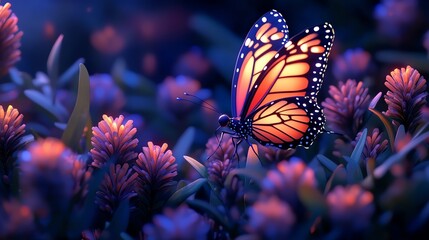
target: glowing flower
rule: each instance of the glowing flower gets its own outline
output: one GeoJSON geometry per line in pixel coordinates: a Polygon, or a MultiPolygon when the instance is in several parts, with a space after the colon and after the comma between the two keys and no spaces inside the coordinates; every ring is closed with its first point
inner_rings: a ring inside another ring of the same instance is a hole
{"type": "Polygon", "coordinates": [[[23,115],[16,109],[9,105],[5,112],[4,107],[0,105],[0,152],[2,172],[7,175],[9,174],[13,167],[14,161],[12,157],[15,152],[23,147],[23,136],[25,132],[25,124],[23,124],[23,115]]]}
{"type": "Polygon", "coordinates": [[[345,82],[339,82],[338,88],[331,85],[329,91],[330,97],[326,98],[322,103],[327,122],[329,129],[337,133],[343,134],[350,140],[354,139],[359,130],[362,128],[363,116],[369,105],[370,97],[368,94],[368,89],[364,87],[362,82],[355,83],[357,81],[349,79],[345,82]]]}
{"type": "Polygon", "coordinates": [[[370,53],[359,48],[357,49],[349,49],[345,51],[342,55],[335,59],[334,63],[333,70],[334,75],[338,81],[342,81],[348,79],[363,79],[368,73],[370,66],[371,57],[370,53]]]}
{"type": "Polygon", "coordinates": [[[248,208],[249,221],[246,228],[249,232],[257,234],[262,239],[287,239],[296,221],[296,218],[289,204],[281,200],[275,196],[271,196],[267,199],[258,200],[252,207],[248,208]]]}
{"type": "MultiPolygon", "coordinates": [[[[367,135],[365,145],[362,154],[365,161],[369,159],[369,158],[376,159],[378,155],[387,149],[388,141],[382,135],[378,128],[373,128],[372,133],[367,135]]],[[[361,137],[362,132],[359,132],[356,137],[354,141],[352,142],[352,146],[354,147],[361,137]]]]}
{"type": "Polygon", "coordinates": [[[182,205],[175,210],[166,208],[163,215],[154,215],[152,223],[144,225],[143,230],[146,239],[207,239],[207,235],[210,229],[210,226],[207,220],[193,210],[189,208],[185,205],[182,205]]]}
{"type": "Polygon", "coordinates": [[[8,71],[16,62],[20,60],[21,53],[19,49],[20,45],[20,41],[23,34],[21,30],[20,32],[17,25],[18,19],[12,12],[10,9],[12,4],[8,3],[0,7],[0,42],[1,50],[0,57],[1,61],[0,68],[0,75],[4,75],[8,73],[8,71]]]}
{"type": "Polygon", "coordinates": [[[18,200],[13,199],[8,201],[3,201],[0,212],[0,239],[29,239],[34,236],[35,225],[34,224],[34,218],[33,214],[28,206],[19,202],[18,200]]]}
{"type": "Polygon", "coordinates": [[[289,161],[282,161],[278,163],[276,169],[270,170],[262,182],[262,188],[263,192],[269,195],[276,195],[281,199],[286,201],[290,204],[293,205],[297,204],[298,198],[297,192],[300,187],[305,186],[312,187],[316,187],[317,182],[316,182],[314,170],[306,166],[304,162],[300,159],[296,158],[293,158],[289,161]]]}
{"type": "Polygon", "coordinates": [[[167,150],[168,145],[164,143],[162,146],[155,145],[151,142],[148,142],[148,147],[143,147],[133,168],[139,177],[137,187],[140,198],[148,217],[157,210],[155,205],[159,207],[169,196],[175,187],[176,183],[173,179],[177,174],[177,165],[175,162],[175,158],[172,154],[172,150],[167,150]]]}
{"type": "Polygon", "coordinates": [[[98,127],[92,127],[93,138],[92,136],[91,141],[93,147],[90,151],[93,158],[92,166],[99,168],[104,164],[110,160],[120,164],[131,162],[135,160],[138,154],[134,150],[138,143],[138,140],[133,136],[137,133],[137,128],[133,128],[133,124],[132,120],[129,120],[123,125],[124,116],[120,115],[119,117],[114,119],[103,114],[103,120],[98,123],[98,127]]]}
{"type": "Polygon", "coordinates": [[[206,155],[208,159],[206,163],[209,180],[216,184],[218,186],[223,186],[225,180],[230,171],[237,166],[237,159],[240,154],[242,156],[243,148],[233,143],[233,138],[229,135],[225,134],[221,140],[214,137],[210,138],[206,144],[206,155]]]}
{"type": "Polygon", "coordinates": [[[104,180],[101,184],[100,189],[96,193],[97,197],[96,202],[99,208],[108,213],[111,214],[116,210],[119,205],[121,201],[135,197],[137,194],[135,190],[135,182],[138,176],[137,173],[133,173],[132,168],[129,168],[129,165],[126,163],[121,166],[120,164],[115,165],[110,165],[110,171],[105,175],[104,180]]]}
{"type": "Polygon", "coordinates": [[[394,125],[398,126],[402,124],[408,132],[414,132],[421,122],[421,109],[426,103],[426,98],[427,94],[426,89],[426,80],[418,71],[408,65],[407,68],[396,69],[386,76],[385,86],[389,89],[385,96],[385,101],[388,105],[388,109],[385,113],[385,115],[391,118],[394,125]]]}
{"type": "Polygon", "coordinates": [[[329,214],[333,224],[345,230],[358,231],[367,227],[370,223],[370,219],[374,211],[373,197],[372,193],[363,189],[358,185],[346,186],[348,187],[339,186],[335,187],[333,191],[329,192],[327,196],[327,202],[329,209],[329,214]]]}
{"type": "Polygon", "coordinates": [[[119,114],[124,106],[126,101],[124,94],[120,88],[116,84],[113,79],[111,75],[107,74],[96,74],[90,76],[90,81],[91,97],[90,95],[91,103],[91,110],[96,112],[92,115],[98,116],[102,114],[110,115],[110,116],[119,114]]]}
{"type": "Polygon", "coordinates": [[[95,32],[91,34],[91,45],[97,50],[102,53],[107,54],[115,54],[119,53],[123,49],[125,45],[125,41],[124,37],[120,35],[114,27],[110,26],[106,26],[102,29],[95,32]]]}
{"type": "Polygon", "coordinates": [[[20,177],[21,191],[22,198],[31,208],[39,218],[53,219],[51,214],[65,214],[70,200],[73,195],[73,190],[76,184],[73,173],[77,159],[76,155],[59,140],[52,138],[48,138],[39,140],[30,144],[27,149],[19,153],[18,158],[20,165],[21,173],[20,177]]]}

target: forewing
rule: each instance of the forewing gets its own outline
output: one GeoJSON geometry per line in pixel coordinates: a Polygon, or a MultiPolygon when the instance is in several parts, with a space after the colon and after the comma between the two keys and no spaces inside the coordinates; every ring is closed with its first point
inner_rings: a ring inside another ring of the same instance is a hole
{"type": "Polygon", "coordinates": [[[288,39],[288,29],[285,21],[281,14],[275,10],[271,10],[262,16],[252,27],[247,35],[238,55],[234,72],[232,83],[232,113],[234,117],[241,115],[247,97],[249,92],[253,87],[260,74],[264,67],[286,43],[288,39]]]}
{"type": "Polygon", "coordinates": [[[317,95],[321,87],[327,66],[328,58],[334,39],[334,31],[329,22],[306,30],[295,36],[282,47],[264,67],[255,82],[251,85],[252,89],[249,90],[248,99],[244,104],[241,117],[246,118],[261,106],[276,100],[290,97],[303,96],[308,96],[316,100],[317,95]]]}

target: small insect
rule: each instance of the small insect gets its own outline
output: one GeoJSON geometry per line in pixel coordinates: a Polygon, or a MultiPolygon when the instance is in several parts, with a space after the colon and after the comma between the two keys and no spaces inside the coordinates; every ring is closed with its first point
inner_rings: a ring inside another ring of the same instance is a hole
{"type": "Polygon", "coordinates": [[[252,27],[246,37],[237,58],[232,83],[232,117],[222,113],[218,120],[220,127],[227,127],[233,136],[239,139],[237,144],[243,140],[248,141],[249,136],[264,145],[274,146],[284,149],[300,146],[307,148],[313,143],[319,133],[325,131],[324,126],[326,120],[322,110],[317,103],[317,96],[322,84],[328,61],[328,57],[334,41],[334,29],[328,22],[308,29],[289,39],[289,31],[285,20],[280,13],[275,10],[271,10],[262,16],[252,27]]]}

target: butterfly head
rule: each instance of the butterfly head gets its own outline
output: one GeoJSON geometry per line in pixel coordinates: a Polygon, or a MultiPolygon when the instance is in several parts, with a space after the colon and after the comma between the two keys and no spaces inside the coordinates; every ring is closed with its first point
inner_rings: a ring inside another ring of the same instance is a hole
{"type": "Polygon", "coordinates": [[[230,118],[228,115],[224,114],[223,114],[220,116],[219,117],[218,121],[220,126],[223,127],[229,126],[227,125],[229,124],[231,119],[230,118]]]}

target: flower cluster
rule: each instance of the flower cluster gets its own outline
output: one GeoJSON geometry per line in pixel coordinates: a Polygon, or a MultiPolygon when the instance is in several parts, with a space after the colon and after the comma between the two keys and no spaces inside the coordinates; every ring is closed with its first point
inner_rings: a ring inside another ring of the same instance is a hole
{"type": "Polygon", "coordinates": [[[362,82],[358,82],[350,79],[345,82],[340,81],[338,87],[330,85],[329,92],[330,97],[325,99],[322,104],[327,121],[328,128],[336,133],[343,134],[348,140],[352,140],[361,129],[363,122],[363,117],[368,107],[370,101],[370,97],[368,94],[368,89],[364,87],[362,82]]]}
{"type": "Polygon", "coordinates": [[[177,165],[175,162],[175,158],[172,154],[172,150],[167,150],[168,144],[163,144],[162,146],[154,145],[152,142],[148,142],[148,146],[142,148],[142,152],[138,156],[136,163],[133,168],[138,175],[137,189],[141,203],[144,207],[146,216],[150,216],[158,211],[163,202],[165,202],[175,188],[176,183],[173,179],[177,174],[177,165]]]}
{"type": "Polygon", "coordinates": [[[4,75],[8,73],[9,69],[14,66],[15,63],[19,61],[21,56],[20,45],[20,41],[23,35],[23,32],[19,30],[17,25],[18,19],[15,15],[10,9],[12,4],[7,3],[0,7],[0,29],[1,27],[0,36],[0,46],[2,50],[0,56],[1,61],[0,68],[0,75],[4,75]]]}
{"type": "Polygon", "coordinates": [[[134,161],[138,154],[133,149],[138,145],[138,139],[133,138],[137,131],[137,129],[133,127],[132,121],[130,120],[123,124],[124,118],[122,115],[114,119],[103,114],[103,121],[98,122],[98,127],[93,127],[93,136],[91,140],[93,147],[90,152],[91,152],[93,159],[92,166],[99,168],[104,164],[110,161],[121,164],[134,161]]]}
{"type": "Polygon", "coordinates": [[[426,80],[418,71],[408,65],[406,68],[396,69],[386,76],[385,86],[390,90],[385,94],[385,99],[388,109],[385,113],[385,115],[391,118],[395,126],[403,125],[407,131],[414,132],[418,127],[421,122],[421,109],[426,103],[426,98],[427,94],[426,89],[426,80]]]}

